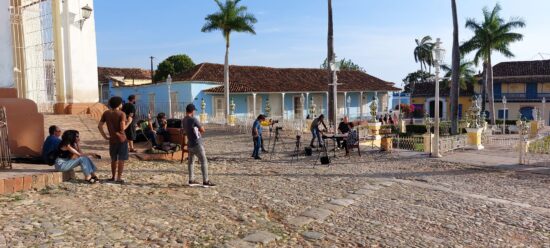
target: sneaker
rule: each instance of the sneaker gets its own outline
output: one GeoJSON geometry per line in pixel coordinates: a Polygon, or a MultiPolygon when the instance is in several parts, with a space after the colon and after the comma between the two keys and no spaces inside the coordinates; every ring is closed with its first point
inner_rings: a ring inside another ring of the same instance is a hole
{"type": "Polygon", "coordinates": [[[217,186],[213,183],[209,181],[208,182],[204,182],[203,185],[204,188],[213,187],[217,186]]]}
{"type": "Polygon", "coordinates": [[[191,181],[189,181],[188,184],[190,187],[198,186],[201,184],[194,180],[191,181]]]}
{"type": "Polygon", "coordinates": [[[263,150],[260,152],[264,153],[268,153],[268,151],[267,150],[263,150]]]}
{"type": "Polygon", "coordinates": [[[262,158],[258,156],[254,157],[255,160],[261,160],[262,158]]]}

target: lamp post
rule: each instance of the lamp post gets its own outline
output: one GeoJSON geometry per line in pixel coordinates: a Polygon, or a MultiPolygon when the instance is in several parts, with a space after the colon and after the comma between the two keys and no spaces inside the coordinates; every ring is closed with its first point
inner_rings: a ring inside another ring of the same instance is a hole
{"type": "Polygon", "coordinates": [[[301,109],[300,116],[300,120],[303,120],[304,114],[304,108],[305,98],[303,93],[301,93],[300,96],[299,100],[300,102],[301,107],[300,111],[301,109]]]}
{"type": "Polygon", "coordinates": [[[506,134],[506,128],[507,110],[506,106],[507,102],[506,96],[503,96],[502,98],[502,102],[504,107],[503,114],[504,115],[503,118],[504,119],[503,124],[503,134],[506,134]]]}
{"type": "Polygon", "coordinates": [[[441,46],[442,42],[441,42],[440,38],[437,38],[433,52],[435,72],[435,117],[435,121],[434,132],[435,136],[434,147],[432,156],[437,157],[442,157],[439,151],[439,137],[440,115],[440,107],[439,84],[439,80],[440,66],[443,62],[445,54],[445,50],[441,46]]]}
{"type": "Polygon", "coordinates": [[[79,21],[81,31],[82,30],[84,22],[91,17],[91,15],[93,10],[87,3],[86,6],[85,6],[81,8],[81,13],[82,17],[79,21]]]}
{"type": "Polygon", "coordinates": [[[541,116],[543,121],[543,125],[546,126],[547,123],[545,115],[545,109],[546,101],[546,97],[543,97],[542,100],[542,114],[541,116]]]}
{"type": "Polygon", "coordinates": [[[166,81],[167,85],[168,93],[168,102],[169,118],[172,118],[172,107],[171,90],[172,78],[170,74],[167,77],[166,81]]]}
{"type": "MultiPolygon", "coordinates": [[[[334,60],[330,61],[330,67],[333,74],[333,81],[331,85],[332,85],[333,89],[333,112],[331,117],[330,118],[334,128],[336,129],[337,117],[337,85],[339,85],[337,82],[337,73],[340,69],[340,63],[336,62],[336,56],[334,56],[334,60]]],[[[336,130],[334,130],[335,132],[336,134],[336,130]]]]}

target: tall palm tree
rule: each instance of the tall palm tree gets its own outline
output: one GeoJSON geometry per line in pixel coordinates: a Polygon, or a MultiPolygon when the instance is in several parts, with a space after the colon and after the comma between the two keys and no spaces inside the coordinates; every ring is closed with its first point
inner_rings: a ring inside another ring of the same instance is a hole
{"type": "Polygon", "coordinates": [[[200,31],[205,32],[210,32],[218,30],[221,31],[226,42],[226,47],[224,67],[224,94],[226,106],[225,117],[226,115],[226,123],[229,119],[229,58],[230,36],[232,32],[243,32],[255,34],[254,25],[257,21],[253,14],[247,13],[247,7],[239,5],[240,0],[226,0],[224,4],[218,0],[214,0],[219,7],[219,11],[208,15],[204,18],[206,22],[200,31]]]}
{"type": "Polygon", "coordinates": [[[433,64],[433,58],[432,51],[434,47],[431,36],[426,36],[421,39],[422,40],[415,39],[416,45],[415,49],[414,50],[414,54],[415,62],[420,63],[421,68],[419,69],[424,72],[426,68],[430,67],[430,74],[431,72],[431,67],[433,64]]]}
{"type": "Polygon", "coordinates": [[[458,122],[459,116],[458,112],[459,100],[459,82],[460,74],[459,76],[460,62],[459,39],[459,34],[457,13],[457,9],[456,0],[451,0],[452,9],[453,29],[453,37],[452,60],[452,73],[450,98],[451,102],[451,133],[454,135],[458,134],[458,122]]]}
{"type": "Polygon", "coordinates": [[[491,12],[487,7],[483,8],[483,22],[478,22],[474,19],[468,19],[466,23],[466,28],[470,29],[474,32],[474,36],[469,40],[462,44],[461,48],[461,52],[465,54],[475,51],[474,63],[477,65],[482,61],[486,71],[485,82],[487,90],[486,94],[488,98],[491,124],[495,125],[494,89],[493,91],[493,77],[492,60],[491,56],[493,51],[498,52],[506,57],[514,57],[514,54],[509,50],[509,45],[514,42],[520,41],[524,38],[522,34],[511,32],[513,28],[521,28],[525,27],[525,22],[521,19],[516,17],[507,22],[500,17],[501,6],[497,3],[491,12]]]}
{"type": "MultiPolygon", "coordinates": [[[[328,0],[328,25],[327,48],[327,59],[329,63],[335,62],[334,46],[333,37],[333,19],[332,4],[332,0],[328,0]]],[[[328,65],[329,81],[329,89],[328,88],[329,95],[327,100],[328,104],[328,108],[329,122],[333,123],[333,125],[336,125],[336,110],[334,107],[334,94],[337,94],[337,92],[334,92],[332,86],[330,86],[333,82],[333,78],[334,76],[332,72],[332,68],[328,65]]]]}

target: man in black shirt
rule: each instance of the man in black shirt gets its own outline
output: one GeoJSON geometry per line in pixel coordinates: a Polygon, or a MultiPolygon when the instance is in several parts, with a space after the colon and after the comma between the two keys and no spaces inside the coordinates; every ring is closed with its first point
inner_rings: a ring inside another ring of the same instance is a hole
{"type": "Polygon", "coordinates": [[[136,99],[135,95],[130,95],[128,98],[128,102],[123,105],[122,110],[126,115],[127,118],[132,118],[132,121],[133,120],[125,131],[126,136],[128,140],[128,144],[129,152],[136,152],[135,148],[134,147],[134,141],[136,138],[136,126],[137,128],[135,114],[136,116],[136,106],[135,108],[136,99]]]}
{"type": "MultiPolygon", "coordinates": [[[[341,134],[349,134],[350,130],[351,132],[352,125],[349,121],[349,119],[346,115],[341,122],[339,124],[338,129],[341,134]]],[[[346,140],[342,139],[343,138],[338,138],[337,140],[337,144],[339,148],[346,148],[346,154],[347,152],[347,145],[346,140]]]]}

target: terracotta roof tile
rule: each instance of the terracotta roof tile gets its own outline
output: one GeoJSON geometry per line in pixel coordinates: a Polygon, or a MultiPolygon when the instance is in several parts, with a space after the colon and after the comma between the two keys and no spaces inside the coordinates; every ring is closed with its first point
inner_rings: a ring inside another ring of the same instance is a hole
{"type": "Polygon", "coordinates": [[[122,77],[126,79],[140,79],[144,80],[151,79],[151,75],[149,70],[142,69],[138,68],[120,68],[102,67],[98,67],[98,74],[99,82],[103,83],[107,83],[110,77],[122,77]]]}
{"type": "Polygon", "coordinates": [[[498,64],[493,67],[493,74],[495,82],[506,82],[510,83],[519,82],[550,82],[550,60],[538,60],[534,61],[525,61],[503,62],[498,64]]]}
{"type": "MultiPolygon", "coordinates": [[[[233,64],[230,68],[230,92],[286,92],[290,91],[303,92],[312,92],[327,91],[328,87],[328,74],[327,70],[319,69],[293,68],[277,68],[254,66],[235,66],[233,64]]],[[[393,86],[393,83],[387,82],[362,72],[356,71],[340,71],[338,74],[338,82],[343,84],[338,86],[339,91],[398,91],[399,89],[393,86]]],[[[224,65],[220,64],[203,63],[184,73],[174,77],[174,81],[201,81],[223,83],[223,73],[224,65]]],[[[224,87],[220,86],[206,91],[211,93],[222,92],[224,87]]]]}

